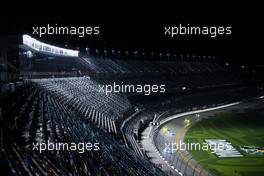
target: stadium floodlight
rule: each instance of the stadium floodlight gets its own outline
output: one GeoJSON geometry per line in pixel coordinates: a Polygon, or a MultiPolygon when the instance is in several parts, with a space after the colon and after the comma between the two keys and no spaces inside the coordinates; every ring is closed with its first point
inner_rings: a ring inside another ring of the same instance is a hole
{"type": "Polygon", "coordinates": [[[26,52],[27,58],[32,58],[33,56],[32,52],[30,51],[28,51],[26,52]]]}
{"type": "Polygon", "coordinates": [[[105,57],[107,57],[107,54],[108,52],[105,48],[103,51],[105,57]]]}
{"type": "Polygon", "coordinates": [[[182,60],[184,56],[181,54],[180,53],[180,57],[182,60]]]}
{"type": "Polygon", "coordinates": [[[47,54],[63,56],[76,57],[80,56],[79,55],[79,51],[75,50],[68,49],[64,48],[57,47],[46,43],[41,42],[35,39],[28,35],[23,35],[22,37],[23,43],[23,47],[24,47],[31,50],[31,51],[33,50],[36,52],[47,54]]]}

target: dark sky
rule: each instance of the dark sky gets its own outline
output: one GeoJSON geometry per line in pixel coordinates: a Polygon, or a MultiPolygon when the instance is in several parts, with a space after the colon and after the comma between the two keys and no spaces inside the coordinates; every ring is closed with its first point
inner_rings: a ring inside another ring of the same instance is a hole
{"type": "MultiPolygon", "coordinates": [[[[40,40],[59,45],[63,45],[66,41],[70,47],[74,47],[78,46],[83,47],[88,46],[92,48],[113,48],[133,50],[138,50],[162,52],[170,52],[180,54],[214,55],[226,60],[230,60],[234,62],[245,63],[262,63],[256,54],[260,47],[256,44],[258,39],[258,34],[259,28],[254,24],[258,24],[258,19],[255,15],[250,16],[246,14],[239,13],[226,13],[224,9],[220,12],[213,13],[213,11],[205,13],[191,13],[187,11],[179,15],[170,10],[169,13],[165,11],[155,11],[151,13],[139,13],[135,10],[133,14],[125,15],[122,13],[116,13],[113,15],[108,12],[98,15],[98,13],[87,13],[84,11],[77,13],[50,13],[43,15],[39,15],[39,13],[26,13],[10,16],[4,16],[0,28],[1,35],[10,34],[24,34],[22,33],[32,34],[32,26],[45,26],[48,24],[57,24],[61,26],[86,26],[93,25],[100,26],[100,37],[91,36],[80,38],[76,36],[43,36],[40,40]],[[172,25],[178,26],[180,24],[189,24],[192,26],[232,26],[232,35],[213,38],[206,36],[184,36],[173,38],[165,37],[163,26],[172,25]]],[[[174,8],[175,12],[178,10],[174,8]]]]}

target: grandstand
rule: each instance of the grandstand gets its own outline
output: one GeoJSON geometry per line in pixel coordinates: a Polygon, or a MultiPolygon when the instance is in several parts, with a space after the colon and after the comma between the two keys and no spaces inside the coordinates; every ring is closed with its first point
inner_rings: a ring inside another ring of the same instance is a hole
{"type": "Polygon", "coordinates": [[[23,141],[22,146],[12,137],[4,136],[4,145],[1,151],[1,174],[9,173],[14,175],[18,174],[27,175],[45,175],[49,174],[54,175],[99,175],[97,174],[107,175],[110,173],[113,175],[125,174],[130,175],[163,175],[161,171],[157,169],[147,161],[138,158],[132,155],[131,152],[121,145],[111,136],[98,129],[93,125],[86,123],[74,113],[70,111],[67,107],[61,104],[47,93],[30,86],[22,95],[22,100],[26,100],[18,111],[14,132],[16,133],[16,139],[23,141]],[[34,141],[40,143],[44,141],[55,142],[85,142],[83,141],[101,143],[99,152],[88,152],[82,153],[67,151],[61,151],[57,152],[51,151],[40,154],[33,151],[29,148],[23,147],[29,145],[34,141]],[[140,166],[140,170],[136,169],[140,166]]]}
{"type": "Polygon", "coordinates": [[[98,86],[96,82],[84,77],[81,78],[65,78],[43,79],[38,79],[30,80],[30,83],[39,89],[50,94],[58,99],[60,103],[66,106],[70,109],[81,115],[85,119],[89,119],[103,129],[109,132],[117,133],[116,121],[119,121],[123,114],[131,108],[131,105],[127,98],[121,95],[111,94],[107,96],[103,93],[98,92],[98,86]]]}
{"type": "Polygon", "coordinates": [[[128,82],[131,84],[144,84],[161,83],[165,83],[169,89],[180,89],[181,87],[198,88],[211,87],[215,87],[227,85],[233,85],[238,83],[239,81],[226,72],[223,67],[219,66],[216,62],[204,61],[200,62],[196,61],[189,62],[183,61],[157,61],[125,60],[105,58],[101,59],[96,59],[92,57],[90,58],[81,58],[84,60],[88,70],[92,77],[95,77],[99,79],[102,77],[111,81],[124,82],[124,83],[128,82]],[[146,78],[148,79],[142,79],[142,77],[146,78]],[[175,81],[175,75],[177,78],[175,81]]]}
{"type": "MultiPolygon", "coordinates": [[[[20,84],[16,83],[15,89],[1,105],[1,130],[0,175],[132,175],[180,175],[174,170],[164,170],[164,165],[153,163],[140,142],[142,132],[153,120],[155,116],[161,121],[171,115],[199,109],[214,107],[241,100],[262,95],[263,91],[253,86],[244,84],[244,82],[222,66],[212,57],[199,57],[193,56],[191,60],[189,55],[180,55],[180,59],[176,57],[166,60],[157,58],[153,60],[147,56],[124,56],[116,54],[104,54],[106,55],[84,53],[76,55],[77,51],[60,48],[34,40],[27,38],[28,42],[20,44],[19,50],[20,62],[20,84]],[[107,95],[99,90],[100,85],[108,85],[114,82],[118,84],[141,85],[166,85],[166,92],[154,94],[147,96],[137,92],[122,92],[118,93],[112,92],[107,95]],[[41,153],[33,150],[32,144],[51,143],[60,143],[68,143],[66,144],[87,142],[92,144],[90,150],[80,153],[76,151],[66,150],[60,151],[52,150],[41,153]],[[98,142],[99,150],[95,146],[98,142]]],[[[154,133],[152,142],[157,146],[158,150],[162,150],[162,138],[154,133]]]]}

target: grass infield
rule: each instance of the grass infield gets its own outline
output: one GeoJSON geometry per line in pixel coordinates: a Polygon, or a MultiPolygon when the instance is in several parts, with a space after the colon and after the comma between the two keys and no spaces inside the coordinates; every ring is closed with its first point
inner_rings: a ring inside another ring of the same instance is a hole
{"type": "Polygon", "coordinates": [[[259,114],[246,114],[226,113],[218,114],[213,117],[210,117],[202,120],[194,124],[187,132],[184,141],[195,142],[203,143],[205,139],[225,139],[229,141],[234,147],[244,155],[243,157],[233,158],[219,158],[214,154],[210,153],[210,151],[189,151],[193,158],[201,165],[216,175],[231,176],[239,176],[237,175],[246,176],[257,176],[264,175],[264,154],[260,155],[249,154],[243,153],[239,148],[244,145],[251,146],[264,147],[264,116],[259,114]]]}

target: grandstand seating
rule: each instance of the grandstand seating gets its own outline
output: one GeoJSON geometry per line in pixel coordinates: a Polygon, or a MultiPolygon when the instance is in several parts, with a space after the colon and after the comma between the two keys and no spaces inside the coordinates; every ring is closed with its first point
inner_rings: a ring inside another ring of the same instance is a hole
{"type": "Polygon", "coordinates": [[[43,79],[36,79],[30,81],[37,87],[44,91],[49,93],[57,99],[64,105],[73,110],[78,112],[83,118],[88,119],[96,124],[103,129],[109,132],[117,133],[116,121],[122,118],[123,114],[131,108],[131,104],[130,103],[125,96],[112,93],[106,96],[105,93],[98,91],[98,83],[86,77],[80,78],[65,78],[43,79]]]}
{"type": "Polygon", "coordinates": [[[193,61],[189,62],[183,61],[151,61],[137,59],[131,60],[113,58],[85,57],[76,58],[66,61],[64,57],[56,58],[41,57],[44,60],[31,60],[29,64],[22,65],[26,74],[35,77],[42,77],[42,79],[27,79],[26,85],[21,94],[22,99],[16,103],[10,116],[14,121],[13,126],[0,126],[5,132],[0,154],[0,163],[5,169],[0,168],[0,175],[9,175],[1,172],[2,169],[14,175],[165,175],[160,169],[148,161],[143,149],[138,145],[139,133],[143,124],[148,124],[153,118],[153,114],[159,114],[164,111],[173,109],[173,113],[183,112],[195,108],[202,108],[206,106],[213,106],[235,100],[242,94],[239,89],[229,90],[229,85],[235,86],[241,82],[231,75],[214,61],[193,61]],[[165,84],[169,98],[158,94],[155,101],[139,101],[138,104],[144,104],[147,110],[134,116],[128,117],[128,111],[134,113],[135,104],[129,99],[137,97],[138,93],[111,93],[107,94],[98,91],[100,85],[113,84],[113,82],[132,85],[158,85],[165,84]],[[80,143],[84,142],[99,143],[100,151],[87,151],[81,154],[74,151],[46,151],[42,153],[34,152],[29,146],[35,143],[49,142],[80,143]],[[200,92],[196,94],[188,93],[182,93],[183,87],[193,89],[200,89],[206,88],[206,92],[200,92]],[[68,77],[80,70],[80,77],[68,77]],[[207,89],[219,87],[220,91],[211,90],[209,95],[207,89]],[[124,139],[129,147],[125,147],[120,132],[124,134],[124,139]],[[69,78],[46,78],[52,75],[60,77],[66,76],[69,78]],[[40,65],[41,61],[47,62],[46,66],[40,65]],[[34,76],[35,71],[41,73],[34,76]],[[177,93],[172,96],[168,93],[177,93]],[[65,63],[60,66],[60,62],[65,63]],[[223,90],[226,86],[227,90],[223,90]]]}
{"type": "Polygon", "coordinates": [[[199,88],[210,87],[216,87],[237,84],[241,82],[231,75],[222,67],[214,61],[204,60],[206,61],[162,61],[158,60],[152,61],[136,59],[134,60],[124,60],[116,58],[110,58],[106,57],[102,58],[95,56],[75,58],[53,57],[51,58],[42,56],[42,59],[21,59],[21,64],[23,69],[22,73],[29,78],[58,77],[80,76],[87,75],[101,82],[121,82],[133,84],[165,84],[168,90],[172,89],[174,91],[183,87],[199,88]]]}
{"type": "MultiPolygon", "coordinates": [[[[136,85],[155,84],[166,84],[166,89],[170,92],[180,91],[182,87],[195,88],[205,88],[227,86],[232,85],[236,85],[241,82],[231,75],[223,68],[215,62],[201,62],[195,61],[191,62],[181,61],[159,61],[125,60],[115,59],[105,58],[107,59],[90,57],[88,58],[79,58],[82,60],[88,71],[87,72],[91,77],[96,78],[98,82],[106,83],[110,83],[112,82],[136,85]]],[[[130,95],[136,95],[131,93],[130,95]]]]}
{"type": "Polygon", "coordinates": [[[2,174],[4,169],[8,174],[19,175],[100,175],[164,175],[160,170],[150,163],[135,156],[131,152],[121,145],[111,136],[96,128],[91,124],[83,122],[81,118],[51,96],[39,89],[31,88],[26,101],[21,107],[17,119],[21,123],[26,123],[24,128],[17,128],[16,135],[12,135],[12,138],[5,136],[4,145],[0,153],[1,162],[1,166],[5,166],[0,172],[2,174]],[[25,148],[24,146],[32,145],[33,142],[47,142],[51,142],[80,143],[84,142],[99,143],[100,150],[96,151],[85,151],[83,154],[76,151],[46,151],[40,154],[30,148],[25,148]],[[20,141],[13,138],[18,138],[20,133],[25,145],[17,142],[20,141]]]}
{"type": "Polygon", "coordinates": [[[94,58],[82,58],[86,63],[88,69],[92,72],[97,73],[118,74],[122,74],[122,76],[132,74],[150,75],[151,74],[177,74],[194,73],[211,72],[220,71],[224,71],[224,69],[214,62],[187,62],[183,61],[179,62],[175,61],[156,61],[132,60],[127,60],[115,59],[105,58],[107,59],[94,58]]]}

